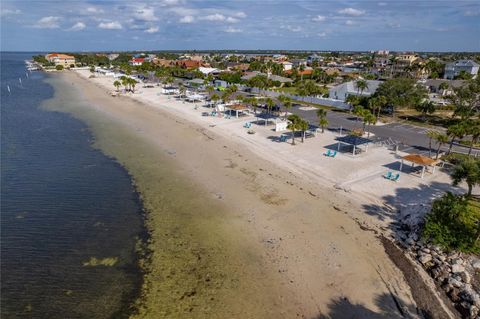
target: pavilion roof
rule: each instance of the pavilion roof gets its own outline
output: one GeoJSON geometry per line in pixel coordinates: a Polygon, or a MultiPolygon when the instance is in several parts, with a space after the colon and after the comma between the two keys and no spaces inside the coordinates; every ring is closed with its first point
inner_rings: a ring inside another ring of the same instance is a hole
{"type": "Polygon", "coordinates": [[[370,139],[353,135],[347,135],[345,136],[337,137],[336,140],[338,140],[338,141],[346,144],[358,146],[361,145],[370,143],[373,141],[370,139]]]}
{"type": "Polygon", "coordinates": [[[431,166],[437,163],[437,160],[435,160],[429,157],[424,156],[417,154],[410,154],[403,157],[403,160],[415,163],[421,165],[426,166],[431,166]]]}

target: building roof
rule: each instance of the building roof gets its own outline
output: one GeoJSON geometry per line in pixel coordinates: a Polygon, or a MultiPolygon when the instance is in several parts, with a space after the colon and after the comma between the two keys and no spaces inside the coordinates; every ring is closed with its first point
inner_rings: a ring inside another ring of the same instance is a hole
{"type": "Polygon", "coordinates": [[[417,154],[411,154],[404,156],[402,159],[406,161],[412,162],[420,165],[427,166],[425,165],[430,166],[435,165],[438,161],[433,159],[429,157],[424,156],[417,154]]]}
{"type": "Polygon", "coordinates": [[[344,135],[346,136],[337,137],[336,140],[338,140],[338,141],[346,144],[358,146],[361,145],[370,143],[373,141],[370,139],[354,135],[344,135]]]}
{"type": "Polygon", "coordinates": [[[448,84],[450,88],[455,88],[463,86],[465,82],[464,80],[457,80],[437,79],[428,79],[424,82],[422,82],[422,84],[428,87],[439,87],[442,83],[446,83],[448,84]]]}
{"type": "Polygon", "coordinates": [[[74,56],[64,54],[54,53],[50,53],[52,54],[47,54],[47,59],[51,58],[66,59],[74,59],[74,56]]]}
{"type": "Polygon", "coordinates": [[[479,67],[480,65],[477,63],[471,60],[459,60],[446,64],[451,67],[451,66],[458,67],[479,67]]]}
{"type": "Polygon", "coordinates": [[[235,104],[233,105],[226,105],[225,107],[232,110],[237,111],[245,110],[249,108],[248,107],[242,104],[235,104]]]}
{"type": "MultiPolygon", "coordinates": [[[[350,81],[341,84],[332,88],[334,90],[345,89],[347,94],[358,94],[360,93],[356,85],[356,81],[350,81]]],[[[368,86],[367,88],[362,91],[362,95],[370,95],[374,93],[382,82],[383,81],[371,80],[365,80],[368,86]]]]}
{"type": "Polygon", "coordinates": [[[132,58],[132,59],[131,61],[135,63],[143,63],[145,60],[145,58],[132,58]]]}

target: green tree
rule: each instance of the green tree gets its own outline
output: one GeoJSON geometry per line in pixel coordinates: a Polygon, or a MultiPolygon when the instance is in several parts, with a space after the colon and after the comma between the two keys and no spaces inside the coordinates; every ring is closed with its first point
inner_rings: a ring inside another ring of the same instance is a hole
{"type": "Polygon", "coordinates": [[[119,91],[119,87],[122,85],[120,81],[116,80],[115,80],[113,84],[116,88],[117,93],[119,91]]]}
{"type": "Polygon", "coordinates": [[[301,132],[302,132],[302,137],[301,142],[304,143],[306,131],[307,131],[309,127],[309,123],[305,120],[303,119],[302,118],[298,124],[298,127],[301,132]]]}
{"type": "Polygon", "coordinates": [[[461,196],[457,196],[449,192],[442,197],[434,201],[431,210],[426,217],[426,221],[422,236],[426,241],[430,240],[448,250],[459,250],[465,252],[479,252],[478,241],[479,230],[478,207],[471,205],[472,200],[461,196]]]}
{"type": "Polygon", "coordinates": [[[288,111],[292,106],[292,101],[290,97],[285,95],[280,95],[278,98],[279,101],[282,102],[283,106],[285,109],[285,120],[287,117],[288,111]]]}
{"type": "Polygon", "coordinates": [[[271,113],[272,110],[275,105],[275,103],[271,98],[267,98],[265,101],[266,106],[267,108],[267,112],[270,113],[271,113]]]}
{"type": "Polygon", "coordinates": [[[476,120],[468,125],[466,133],[471,136],[471,138],[469,150],[468,154],[470,157],[474,144],[477,143],[480,137],[480,122],[477,120],[476,120]]]}
{"type": "Polygon", "coordinates": [[[62,65],[56,65],[55,68],[57,71],[60,71],[64,69],[64,66],[62,65]]]}
{"type": "Polygon", "coordinates": [[[367,137],[370,137],[370,126],[376,122],[376,118],[369,110],[365,109],[364,111],[363,118],[363,131],[367,130],[366,129],[366,125],[368,125],[369,128],[367,133],[367,137]]]}
{"type": "Polygon", "coordinates": [[[364,90],[368,89],[368,82],[362,79],[360,79],[355,82],[355,85],[357,89],[357,93],[360,95],[362,94],[364,90]]]}
{"type": "Polygon", "coordinates": [[[468,158],[463,160],[458,164],[454,168],[452,174],[451,172],[451,177],[453,181],[453,185],[457,186],[463,181],[467,182],[468,190],[466,196],[470,198],[474,186],[480,184],[480,161],[475,159],[468,158]]]}
{"type": "Polygon", "coordinates": [[[128,82],[131,88],[133,94],[134,92],[135,94],[135,87],[138,82],[134,79],[132,78],[128,78],[128,82]]]}
{"type": "Polygon", "coordinates": [[[321,128],[322,129],[322,133],[324,133],[324,130],[325,128],[328,124],[329,123],[327,117],[327,111],[323,109],[319,108],[316,113],[319,121],[319,125],[321,128]]]}
{"type": "Polygon", "coordinates": [[[295,145],[295,132],[301,129],[301,125],[300,124],[302,120],[299,116],[295,114],[292,114],[288,116],[289,125],[288,123],[287,128],[292,131],[292,145],[295,145]]]}
{"type": "Polygon", "coordinates": [[[478,77],[476,81],[470,81],[465,85],[461,87],[454,88],[454,93],[448,97],[450,101],[455,107],[454,116],[459,116],[463,120],[467,120],[473,117],[478,115],[480,111],[480,77],[478,77]]]}
{"type": "Polygon", "coordinates": [[[422,121],[426,122],[426,115],[429,114],[433,114],[435,111],[435,106],[433,102],[428,100],[425,100],[415,105],[415,109],[422,114],[422,121]]]}
{"type": "Polygon", "coordinates": [[[456,138],[463,138],[467,132],[466,125],[462,122],[455,124],[448,127],[447,131],[447,135],[451,138],[449,146],[448,153],[449,154],[450,154],[453,146],[453,144],[456,138]]]}
{"type": "Polygon", "coordinates": [[[409,108],[413,107],[419,103],[427,97],[427,93],[426,89],[422,86],[417,84],[414,79],[401,78],[397,78],[388,80],[379,85],[378,89],[376,91],[375,96],[384,96],[386,100],[386,105],[392,107],[393,115],[395,114],[395,110],[401,108],[409,108]]]}
{"type": "Polygon", "coordinates": [[[439,133],[438,135],[437,133],[435,137],[434,137],[438,146],[436,153],[436,155],[435,159],[438,159],[441,147],[443,145],[447,143],[448,143],[448,136],[444,134],[439,133]]]}

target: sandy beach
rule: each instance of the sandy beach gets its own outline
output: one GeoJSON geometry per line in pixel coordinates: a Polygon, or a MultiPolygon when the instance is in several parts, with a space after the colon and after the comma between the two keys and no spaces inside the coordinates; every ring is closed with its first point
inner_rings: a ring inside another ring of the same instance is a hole
{"type": "MultiPolygon", "coordinates": [[[[295,318],[392,318],[415,317],[415,303],[411,291],[402,274],[390,260],[372,228],[388,232],[389,214],[380,215],[386,198],[398,195],[400,189],[428,187],[434,180],[401,180],[395,187],[386,187],[379,175],[386,168],[373,165],[359,169],[352,169],[353,161],[361,166],[362,160],[346,158],[330,162],[327,170],[297,162],[298,153],[305,154],[304,163],[308,163],[308,148],[315,144],[322,145],[330,136],[326,135],[295,147],[258,138],[271,132],[259,130],[255,137],[239,133],[245,120],[233,120],[226,125],[224,119],[204,118],[193,107],[146,90],[133,97],[111,97],[111,79],[86,79],[87,75],[68,72],[50,79],[54,86],[76,92],[82,107],[69,107],[60,91],[49,104],[49,109],[67,112],[87,123],[96,137],[95,146],[119,161],[131,174],[144,202],[147,224],[151,234],[149,245],[151,256],[145,263],[146,272],[142,298],[138,304],[138,318],[295,318]],[[373,207],[379,214],[365,213],[373,207]],[[342,172],[340,180],[334,171],[342,172]],[[222,126],[233,125],[239,129],[222,126]]],[[[388,159],[381,149],[371,149],[379,163],[388,159]]],[[[437,186],[431,196],[445,187],[436,179],[437,186]]],[[[411,205],[414,199],[405,197],[401,204],[411,205]]],[[[316,156],[322,156],[320,146],[316,156]]]]}

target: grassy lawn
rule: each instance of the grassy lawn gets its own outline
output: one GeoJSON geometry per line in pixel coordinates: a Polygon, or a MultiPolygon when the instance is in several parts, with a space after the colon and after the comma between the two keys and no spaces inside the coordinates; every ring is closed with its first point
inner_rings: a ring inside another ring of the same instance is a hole
{"type": "Polygon", "coordinates": [[[454,121],[451,117],[451,111],[438,111],[432,115],[428,115],[425,117],[426,121],[423,121],[422,114],[415,110],[411,109],[404,109],[402,110],[398,110],[396,114],[397,118],[403,121],[409,122],[411,124],[419,126],[432,128],[439,127],[443,127],[445,128],[454,123],[454,121]]]}
{"type": "Polygon", "coordinates": [[[295,87],[282,87],[280,88],[276,88],[275,91],[280,92],[296,95],[297,93],[297,91],[295,87]]]}

